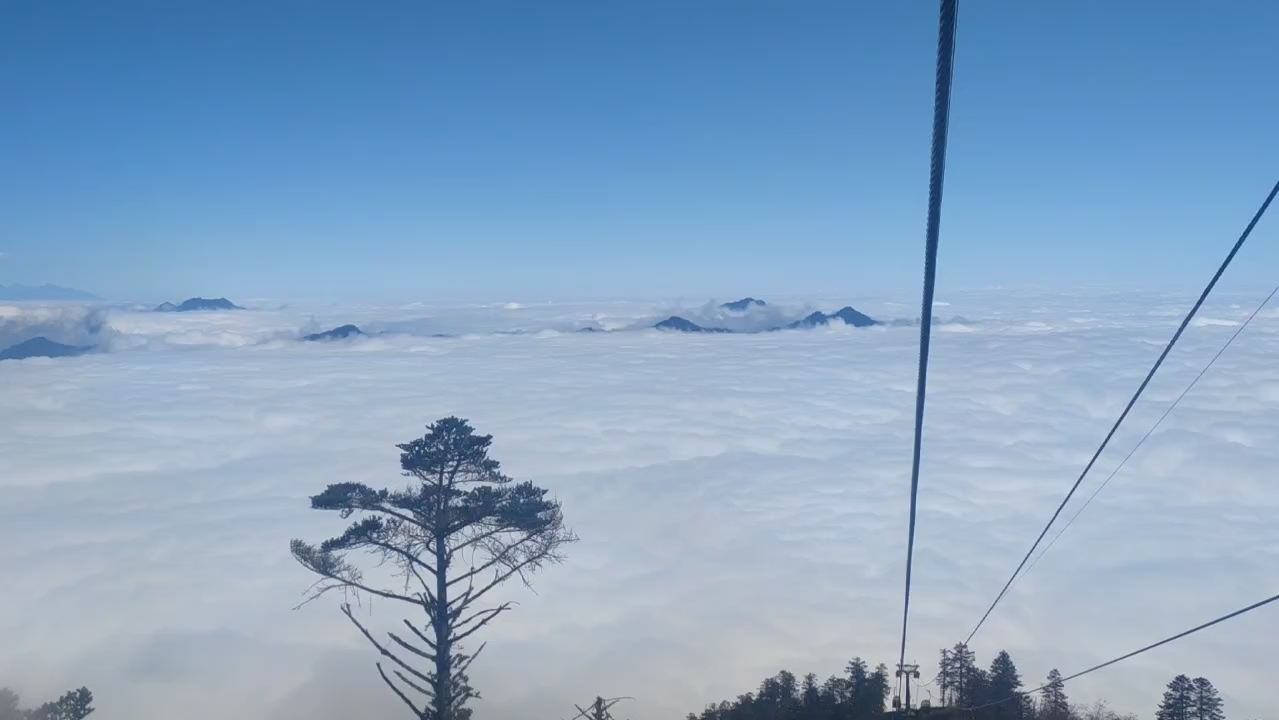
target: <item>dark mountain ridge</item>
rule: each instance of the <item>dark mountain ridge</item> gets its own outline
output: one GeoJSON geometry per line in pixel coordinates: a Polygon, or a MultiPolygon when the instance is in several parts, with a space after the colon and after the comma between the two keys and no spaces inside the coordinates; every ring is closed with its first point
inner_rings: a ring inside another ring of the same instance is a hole
{"type": "Polygon", "coordinates": [[[788,329],[810,328],[829,325],[833,320],[841,320],[847,325],[858,327],[867,327],[882,324],[848,305],[838,311],[829,315],[820,311],[815,312],[804,318],[784,326],[788,329]]]}
{"type": "Polygon", "coordinates": [[[177,305],[170,302],[166,302],[156,307],[155,312],[177,312],[235,310],[245,309],[236,305],[225,298],[206,299],[197,297],[188,299],[177,305]]]}
{"type": "Polygon", "coordinates": [[[659,330],[684,332],[689,333],[731,333],[731,330],[725,328],[703,327],[684,318],[677,316],[672,316],[662,321],[657,323],[653,327],[659,330]]]}
{"type": "MultiPolygon", "coordinates": [[[[860,328],[884,324],[850,306],[846,306],[831,314],[816,311],[801,319],[782,325],[756,330],[733,330],[728,328],[704,326],[680,316],[671,316],[657,323],[653,327],[659,330],[698,333],[736,333],[741,334],[776,331],[786,329],[805,329],[828,325],[834,321],[841,321],[845,324],[860,328]]],[[[762,306],[765,302],[751,298],[746,298],[742,300],[719,306],[726,309],[730,305],[742,308],[748,308],[752,302],[762,306]]]]}
{"type": "Polygon", "coordinates": [[[358,327],[352,324],[347,324],[322,332],[305,335],[302,339],[305,341],[328,341],[366,335],[358,327]]]}
{"type": "Polygon", "coordinates": [[[49,358],[72,357],[84,354],[92,350],[92,346],[76,346],[60,343],[43,336],[38,336],[12,346],[0,352],[0,361],[44,357],[49,358]]]}
{"type": "Polygon", "coordinates": [[[768,305],[764,300],[751,297],[746,297],[736,301],[723,303],[719,308],[737,312],[743,312],[754,306],[762,307],[768,305]]]}

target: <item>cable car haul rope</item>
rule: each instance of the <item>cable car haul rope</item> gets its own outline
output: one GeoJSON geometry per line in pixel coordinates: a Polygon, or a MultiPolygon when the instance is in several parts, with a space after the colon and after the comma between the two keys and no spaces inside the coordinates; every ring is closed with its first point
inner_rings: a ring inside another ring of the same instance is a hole
{"type": "MultiPolygon", "coordinates": [[[[941,15],[937,54],[928,214],[927,218],[924,281],[921,314],[918,372],[909,514],[909,519],[901,645],[897,677],[903,677],[906,650],[914,543],[928,365],[942,196],[946,155],[957,15],[957,0],[941,0],[941,15]]],[[[907,701],[908,707],[910,678],[906,677],[907,701]]]]}

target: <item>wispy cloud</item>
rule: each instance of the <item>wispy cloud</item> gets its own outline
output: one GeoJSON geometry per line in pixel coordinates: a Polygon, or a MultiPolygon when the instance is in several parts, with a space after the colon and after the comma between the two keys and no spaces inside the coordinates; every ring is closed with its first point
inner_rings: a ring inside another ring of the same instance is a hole
{"type": "MultiPolygon", "coordinates": [[[[565,565],[549,569],[494,630],[473,675],[485,718],[559,717],[596,694],[637,696],[625,713],[636,720],[672,718],[748,690],[776,669],[833,673],[853,654],[890,663],[899,629],[916,337],[912,328],[836,329],[764,335],[700,337],[651,332],[488,334],[491,330],[568,328],[591,319],[622,326],[665,309],[603,305],[452,309],[311,308],[185,316],[114,312],[107,321],[115,352],[74,359],[0,364],[0,564],[6,578],[0,677],[37,698],[86,683],[98,694],[101,720],[166,718],[180,700],[184,717],[321,718],[400,711],[379,685],[368,649],[327,600],[292,611],[310,579],[288,556],[288,539],[331,534],[339,521],[307,509],[307,496],[340,479],[398,484],[396,444],[444,414],[459,413],[495,436],[495,454],[508,472],[554,490],[581,539],[565,565]],[[323,345],[289,340],[314,315],[318,324],[418,325],[420,334],[323,345]],[[425,336],[443,327],[486,331],[452,340],[425,336]]],[[[961,641],[1040,527],[1164,342],[1183,304],[1156,297],[1010,296],[948,297],[949,311],[970,319],[936,334],[920,512],[910,652],[928,667],[940,646],[961,641]]],[[[1255,323],[1031,575],[1015,589],[975,642],[983,659],[1006,646],[1029,678],[1079,669],[1269,594],[1279,550],[1273,470],[1279,462],[1279,315],[1271,312],[1255,323]]],[[[1232,715],[1261,715],[1276,666],[1272,650],[1279,614],[1261,612],[1089,678],[1070,689],[1075,698],[1105,696],[1121,709],[1151,713],[1164,683],[1177,671],[1205,675],[1221,686],[1232,715]]],[[[1219,301],[1189,333],[1084,491],[1090,492],[1247,313],[1219,301]]],[[[375,622],[393,620],[402,611],[380,602],[370,608],[375,622]]]]}

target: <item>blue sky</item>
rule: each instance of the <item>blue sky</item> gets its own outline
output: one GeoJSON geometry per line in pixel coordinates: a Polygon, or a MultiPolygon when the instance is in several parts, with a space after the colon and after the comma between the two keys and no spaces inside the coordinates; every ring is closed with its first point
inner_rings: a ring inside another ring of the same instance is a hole
{"type": "MultiPolygon", "coordinates": [[[[922,254],[937,8],[934,2],[690,2],[590,3],[85,2],[10,2],[0,10],[0,283],[60,283],[121,299],[180,298],[196,294],[309,299],[537,299],[803,292],[917,292],[922,254]]],[[[962,3],[939,287],[1095,284],[1184,288],[1200,286],[1279,174],[1273,70],[1279,63],[1279,7],[1264,2],[1028,3],[962,3]]],[[[1279,221],[1270,220],[1230,278],[1264,284],[1277,259],[1279,221]]]]}

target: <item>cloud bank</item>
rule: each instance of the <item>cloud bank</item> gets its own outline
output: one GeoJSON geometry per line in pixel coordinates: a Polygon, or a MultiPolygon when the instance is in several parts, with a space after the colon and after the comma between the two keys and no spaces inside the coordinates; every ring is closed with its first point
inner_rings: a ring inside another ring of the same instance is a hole
{"type": "Polygon", "coordinates": [[[108,324],[109,312],[98,307],[67,303],[0,304],[0,350],[40,335],[70,345],[95,345],[106,340],[112,333],[108,324]]]}
{"type": "MultiPolygon", "coordinates": [[[[168,314],[58,309],[22,326],[96,332],[112,351],[73,359],[0,364],[0,569],[7,581],[0,622],[0,678],[35,701],[85,683],[95,690],[101,720],[227,717],[280,720],[402,714],[377,680],[370,651],[327,599],[293,611],[310,579],[288,556],[290,537],[317,539],[340,529],[339,519],[309,510],[306,497],[334,481],[399,484],[396,449],[433,419],[456,412],[495,437],[494,453],[508,473],[552,489],[582,540],[529,591],[511,590],[522,605],[495,625],[473,674],[478,718],[555,718],[597,694],[636,696],[624,713],[635,720],[671,719],[748,690],[777,669],[835,673],[851,655],[891,663],[898,639],[917,336],[909,326],[724,336],[566,332],[589,322],[622,329],[666,311],[647,304],[505,307],[282,308],[221,314],[168,314]],[[319,330],[348,322],[404,334],[331,343],[294,342],[310,322],[319,330]]],[[[935,337],[921,494],[910,653],[929,670],[938,648],[964,638],[1103,435],[1186,307],[1184,297],[991,293],[947,298],[947,313],[971,320],[944,324],[935,337]]],[[[1265,312],[1030,575],[1020,582],[974,642],[982,660],[1007,647],[1029,680],[1086,667],[1276,592],[1279,442],[1279,312],[1265,312]]],[[[1205,674],[1221,688],[1231,717],[1261,716],[1267,707],[1279,613],[1263,610],[1072,684],[1072,698],[1106,697],[1118,708],[1150,715],[1172,673],[1205,674]]],[[[1086,498],[1249,311],[1223,300],[1207,306],[1080,493],[1086,498]]],[[[911,318],[912,305],[853,303],[876,317],[911,318]]],[[[381,602],[367,608],[374,624],[394,622],[401,610],[381,602]]]]}
{"type": "MultiPolygon", "coordinates": [[[[699,305],[630,302],[526,305],[518,303],[460,306],[432,306],[420,303],[398,306],[329,306],[257,303],[248,311],[169,313],[145,306],[61,303],[0,303],[0,349],[40,335],[68,345],[94,345],[97,352],[242,347],[288,342],[353,323],[371,336],[408,336],[431,338],[501,334],[553,334],[585,330],[634,332],[650,330],[658,322],[676,315],[704,327],[724,328],[737,333],[753,333],[784,327],[822,308],[832,312],[849,301],[837,298],[819,302],[792,302],[749,307],[741,311],[727,310],[715,299],[699,305]]],[[[901,315],[910,311],[899,304],[858,301],[857,308],[867,308],[887,326],[918,326],[918,315],[901,315]]],[[[944,330],[964,331],[971,322],[963,317],[939,315],[935,321],[944,330]]]]}

